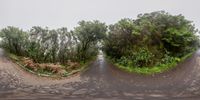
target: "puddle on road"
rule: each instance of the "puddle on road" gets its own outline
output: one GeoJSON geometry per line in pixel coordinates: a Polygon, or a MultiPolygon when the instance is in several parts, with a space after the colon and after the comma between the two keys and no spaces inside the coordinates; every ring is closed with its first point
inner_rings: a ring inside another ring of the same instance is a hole
{"type": "Polygon", "coordinates": [[[104,59],[105,61],[103,53],[100,49],[98,56],[98,58],[97,58],[99,63],[99,67],[101,71],[104,67],[103,65],[104,63],[104,59]]]}

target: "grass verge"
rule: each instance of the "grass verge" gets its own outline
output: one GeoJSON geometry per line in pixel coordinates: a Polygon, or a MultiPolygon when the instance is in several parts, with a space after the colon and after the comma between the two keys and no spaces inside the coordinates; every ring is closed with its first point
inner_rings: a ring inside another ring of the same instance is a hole
{"type": "Polygon", "coordinates": [[[127,66],[123,66],[109,58],[108,56],[107,58],[108,60],[112,62],[115,66],[122,70],[132,73],[136,73],[145,75],[149,75],[154,74],[161,73],[176,67],[180,62],[182,62],[193,55],[194,52],[190,52],[192,53],[189,53],[183,57],[178,60],[179,61],[175,60],[173,62],[165,64],[159,64],[158,66],[148,67],[141,67],[127,66]]]}

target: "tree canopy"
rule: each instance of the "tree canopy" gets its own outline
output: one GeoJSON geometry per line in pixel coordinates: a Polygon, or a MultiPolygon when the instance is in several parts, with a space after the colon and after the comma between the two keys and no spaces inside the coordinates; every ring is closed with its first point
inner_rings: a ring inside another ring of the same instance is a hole
{"type": "Polygon", "coordinates": [[[114,59],[119,60],[121,60],[117,62],[123,62],[124,66],[146,67],[150,67],[158,65],[167,57],[172,60],[174,56],[180,58],[196,49],[199,43],[199,39],[197,35],[197,31],[191,21],[186,20],[184,16],[180,15],[170,15],[170,14],[163,11],[159,11],[157,12],[147,13],[143,14],[139,14],[137,19],[133,20],[134,19],[123,19],[113,25],[110,25],[109,28],[110,31],[108,33],[107,38],[104,43],[104,49],[107,55],[114,59]]]}
{"type": "Polygon", "coordinates": [[[69,32],[66,27],[51,30],[46,27],[47,28],[44,28],[37,26],[32,27],[29,31],[25,32],[18,28],[10,26],[1,30],[1,36],[3,40],[2,46],[11,52],[20,56],[26,56],[31,58],[36,62],[40,63],[45,62],[57,63],[57,62],[65,64],[68,60],[75,61],[79,61],[77,62],[84,61],[84,62],[88,59],[92,59],[90,58],[96,55],[97,55],[98,51],[97,43],[106,36],[107,27],[104,22],[103,24],[97,20],[94,21],[80,21],[78,26],[72,31],[69,32]]]}
{"type": "Polygon", "coordinates": [[[79,26],[75,28],[76,29],[72,32],[76,34],[77,38],[79,41],[79,45],[78,45],[80,49],[79,50],[80,55],[80,59],[84,60],[85,62],[85,60],[88,56],[92,54],[96,54],[98,52],[97,43],[98,42],[104,38],[105,38],[107,29],[107,25],[106,27],[105,23],[102,23],[96,20],[94,21],[81,21],[79,22],[79,26]],[[86,53],[89,52],[91,53],[86,53]]]}

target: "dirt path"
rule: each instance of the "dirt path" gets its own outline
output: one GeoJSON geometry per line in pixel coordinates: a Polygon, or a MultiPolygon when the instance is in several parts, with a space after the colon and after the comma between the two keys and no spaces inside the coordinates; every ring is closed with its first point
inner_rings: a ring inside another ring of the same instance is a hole
{"type": "Polygon", "coordinates": [[[49,100],[58,99],[87,100],[124,100],[154,100],[158,99],[167,100],[200,100],[200,51],[198,51],[190,58],[178,65],[176,68],[164,73],[148,76],[128,73],[121,71],[106,61],[102,55],[99,55],[98,59],[94,62],[90,64],[88,70],[78,75],[60,80],[51,79],[51,78],[40,77],[31,74],[25,71],[5,57],[4,52],[1,48],[0,51],[0,100],[13,99],[13,100],[20,99],[38,99],[49,100]]]}

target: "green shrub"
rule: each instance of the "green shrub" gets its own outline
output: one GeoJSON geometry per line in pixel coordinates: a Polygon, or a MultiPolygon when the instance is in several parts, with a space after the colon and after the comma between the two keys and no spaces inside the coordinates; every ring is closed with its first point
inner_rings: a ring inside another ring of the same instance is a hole
{"type": "Polygon", "coordinates": [[[129,59],[125,57],[121,57],[121,58],[117,60],[118,64],[125,66],[127,66],[131,65],[131,60],[129,60],[129,59]]]}
{"type": "Polygon", "coordinates": [[[144,48],[141,48],[137,51],[139,52],[134,52],[132,56],[134,56],[132,58],[133,62],[133,66],[143,67],[145,66],[149,66],[153,65],[150,63],[154,62],[152,61],[154,56],[148,49],[144,48]]]}
{"type": "Polygon", "coordinates": [[[114,62],[121,68],[132,72],[133,71],[140,73],[146,73],[161,72],[170,68],[174,66],[189,54],[196,50],[199,45],[199,39],[197,35],[196,36],[197,31],[191,21],[187,20],[184,16],[180,15],[171,15],[163,11],[156,12],[148,13],[138,15],[138,18],[134,20],[132,19],[123,19],[113,25],[110,25],[109,28],[110,31],[108,32],[107,37],[104,41],[104,45],[103,50],[111,59],[115,59],[114,62]]]}

